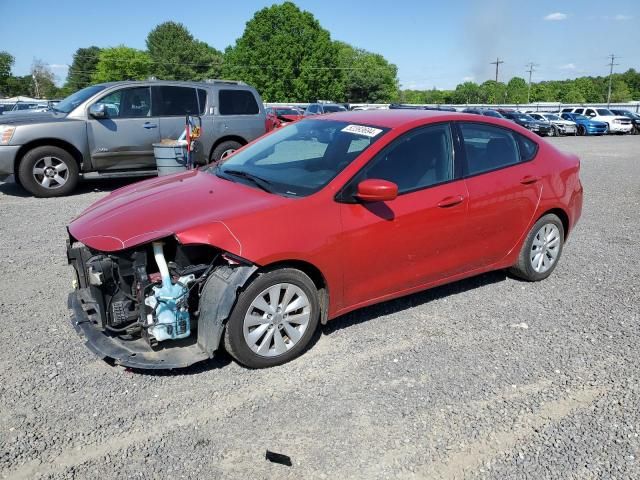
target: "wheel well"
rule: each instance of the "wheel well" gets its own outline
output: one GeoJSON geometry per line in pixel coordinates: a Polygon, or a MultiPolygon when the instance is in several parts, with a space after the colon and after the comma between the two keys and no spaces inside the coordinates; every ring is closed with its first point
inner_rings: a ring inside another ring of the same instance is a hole
{"type": "Polygon", "coordinates": [[[324,277],[320,270],[314,264],[299,260],[287,260],[263,266],[259,271],[269,271],[284,268],[293,268],[301,271],[310,277],[319,292],[319,299],[321,307],[321,323],[326,325],[328,318],[329,296],[328,286],[324,277]]]}
{"type": "Polygon", "coordinates": [[[540,218],[545,215],[550,214],[554,214],[559,217],[562,223],[565,235],[565,242],[568,237],[569,233],[569,218],[566,212],[560,208],[557,208],[546,211],[540,217],[540,218]]]}
{"type": "Polygon", "coordinates": [[[214,150],[215,150],[217,146],[226,141],[235,141],[239,143],[244,146],[248,143],[244,138],[237,136],[232,135],[230,136],[226,136],[219,139],[214,143],[210,151],[209,158],[210,159],[212,158],[214,150]]]}
{"type": "Polygon", "coordinates": [[[83,159],[81,152],[73,145],[63,140],[52,138],[42,138],[22,145],[17,154],[14,165],[15,178],[17,179],[19,175],[17,175],[19,164],[25,154],[29,151],[37,147],[46,146],[55,146],[63,149],[72,155],[78,164],[79,169],[81,167],[83,159]]]}

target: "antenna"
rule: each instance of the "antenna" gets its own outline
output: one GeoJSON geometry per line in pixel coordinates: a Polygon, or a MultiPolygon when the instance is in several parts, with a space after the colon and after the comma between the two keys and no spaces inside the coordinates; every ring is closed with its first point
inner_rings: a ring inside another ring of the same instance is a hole
{"type": "Polygon", "coordinates": [[[496,68],[495,81],[498,82],[499,66],[501,64],[505,62],[501,60],[498,57],[495,62],[490,62],[490,64],[492,64],[496,65],[496,68]]]}
{"type": "Polygon", "coordinates": [[[527,102],[529,105],[530,101],[531,84],[532,78],[532,74],[535,70],[535,68],[540,65],[532,62],[530,62],[526,65],[528,68],[528,70],[526,70],[529,74],[528,89],[528,93],[527,102]]]}
{"type": "Polygon", "coordinates": [[[616,58],[615,54],[611,54],[609,57],[610,59],[610,63],[608,64],[610,67],[609,79],[608,84],[607,107],[609,108],[610,107],[610,103],[612,86],[612,81],[613,67],[620,64],[618,64],[614,63],[614,62],[616,58]]]}

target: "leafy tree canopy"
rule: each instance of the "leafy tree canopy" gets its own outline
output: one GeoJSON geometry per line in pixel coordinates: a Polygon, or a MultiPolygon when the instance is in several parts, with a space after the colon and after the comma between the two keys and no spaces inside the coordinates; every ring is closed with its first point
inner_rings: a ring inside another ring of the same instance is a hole
{"type": "Polygon", "coordinates": [[[146,52],[123,46],[108,48],[101,50],[95,71],[92,76],[92,82],[97,83],[124,80],[141,80],[147,78],[150,74],[152,66],[152,61],[150,57],[146,52]]]}
{"type": "Polygon", "coordinates": [[[78,48],[74,54],[72,63],[69,69],[67,79],[64,87],[71,92],[77,91],[90,85],[92,81],[92,76],[95,72],[99,60],[100,48],[93,46],[86,48],[78,48]]]}

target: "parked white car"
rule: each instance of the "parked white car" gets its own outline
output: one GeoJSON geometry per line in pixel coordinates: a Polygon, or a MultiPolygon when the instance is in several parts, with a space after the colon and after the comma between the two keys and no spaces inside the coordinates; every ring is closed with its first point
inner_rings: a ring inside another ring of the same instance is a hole
{"type": "Polygon", "coordinates": [[[545,112],[530,112],[529,115],[537,120],[551,124],[554,128],[557,135],[577,135],[577,125],[575,122],[563,119],[558,114],[545,112]]]}
{"type": "Polygon", "coordinates": [[[618,133],[623,134],[632,132],[633,124],[631,119],[626,117],[613,114],[610,110],[603,108],[578,107],[576,108],[566,108],[562,110],[562,113],[575,113],[584,115],[592,120],[606,123],[608,126],[608,133],[618,133]]]}

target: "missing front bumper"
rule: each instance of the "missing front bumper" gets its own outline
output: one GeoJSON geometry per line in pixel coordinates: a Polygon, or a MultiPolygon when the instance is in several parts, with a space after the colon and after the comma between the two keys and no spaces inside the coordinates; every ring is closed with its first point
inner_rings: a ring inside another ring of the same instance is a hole
{"type": "Polygon", "coordinates": [[[143,339],[125,340],[97,329],[86,311],[92,308],[82,297],[81,292],[77,290],[69,294],[68,301],[68,306],[71,311],[71,322],[78,335],[84,339],[87,347],[101,359],[113,361],[115,364],[138,369],[173,369],[184,368],[210,358],[193,339],[185,339],[185,341],[174,341],[166,348],[154,351],[143,339]]]}

